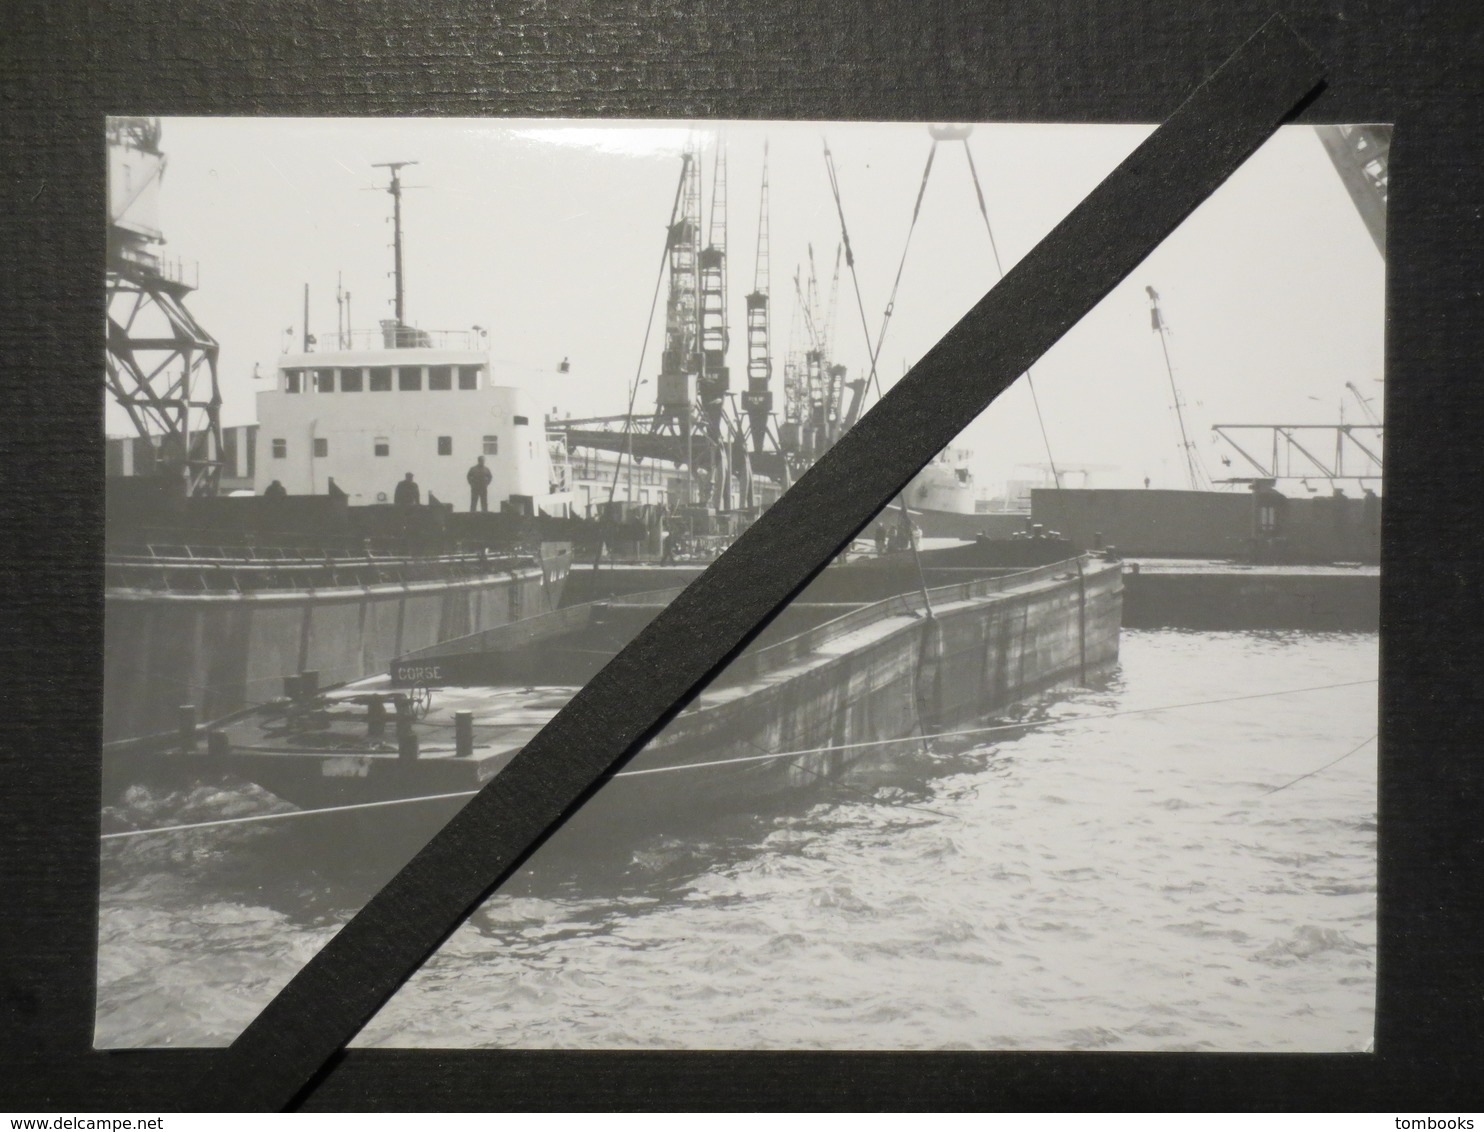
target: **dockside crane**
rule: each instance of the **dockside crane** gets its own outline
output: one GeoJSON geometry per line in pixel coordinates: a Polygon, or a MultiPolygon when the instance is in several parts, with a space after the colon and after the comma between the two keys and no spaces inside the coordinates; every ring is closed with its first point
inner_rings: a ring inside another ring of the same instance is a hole
{"type": "Polygon", "coordinates": [[[1389,184],[1389,149],[1393,128],[1385,123],[1364,125],[1318,126],[1314,128],[1350,196],[1378,251],[1384,259],[1386,255],[1386,225],[1389,184]]]}
{"type": "Polygon", "coordinates": [[[779,429],[779,444],[786,461],[798,468],[804,461],[806,424],[809,416],[807,387],[803,361],[804,351],[799,347],[808,313],[797,266],[793,276],[795,295],[783,375],[784,413],[779,429]]]}
{"type": "Polygon", "coordinates": [[[726,255],[727,202],[725,150],[718,146],[713,169],[711,212],[706,243],[699,253],[700,338],[701,362],[698,385],[698,394],[709,437],[714,445],[721,441],[726,399],[730,384],[726,356],[729,343],[726,255]]]}
{"type": "Polygon", "coordinates": [[[702,505],[720,512],[734,510],[733,474],[737,450],[745,454],[745,431],[730,396],[727,254],[726,155],[720,150],[715,158],[710,213],[703,228],[703,190],[700,150],[692,143],[681,153],[681,166],[658,275],[650,324],[664,290],[664,338],[652,415],[636,415],[633,403],[643,379],[646,352],[641,350],[639,369],[629,387],[629,408],[625,414],[562,422],[568,449],[619,453],[619,460],[664,460],[686,469],[682,496],[671,501],[681,506],[702,505]]]}
{"type": "Polygon", "coordinates": [[[1150,300],[1151,328],[1159,337],[1172,398],[1172,405],[1180,437],[1181,450],[1186,466],[1190,490],[1202,490],[1202,479],[1207,487],[1211,486],[1201,466],[1195,448],[1188,435],[1184,415],[1184,402],[1178,389],[1168,344],[1170,330],[1159,304],[1160,296],[1153,286],[1146,286],[1145,290],[1150,300]]]}
{"type": "Polygon", "coordinates": [[[158,471],[178,482],[185,495],[215,496],[221,468],[220,392],[217,369],[219,346],[186,308],[185,297],[196,288],[194,265],[162,256],[158,248],[166,242],[157,222],[158,194],[166,163],[160,144],[159,118],[124,117],[107,120],[110,209],[106,272],[106,390],[126,415],[139,438],[147,442],[158,471]]]}
{"type": "Polygon", "coordinates": [[[834,361],[833,342],[838,306],[841,264],[844,247],[843,242],[838,245],[821,343],[821,379],[823,384],[826,413],[824,425],[827,446],[833,445],[843,431],[841,427],[842,405],[846,367],[834,361]]]}
{"type": "Polygon", "coordinates": [[[797,303],[808,342],[801,357],[791,361],[794,372],[790,390],[795,402],[791,416],[798,423],[797,436],[791,438],[793,451],[802,462],[810,462],[824,451],[829,442],[826,432],[825,370],[826,364],[824,321],[820,306],[817,268],[812,243],[807,248],[809,271],[807,283],[802,283],[797,269],[794,278],[797,303]]]}
{"type": "Polygon", "coordinates": [[[689,149],[682,153],[682,166],[675,213],[667,233],[668,287],[666,302],[665,339],[657,385],[653,430],[670,432],[683,440],[686,471],[686,504],[694,502],[694,436],[702,357],[701,343],[700,224],[701,196],[699,161],[695,152],[689,149]]]}
{"type": "Polygon", "coordinates": [[[1346,381],[1345,388],[1350,391],[1358,404],[1364,417],[1369,425],[1381,427],[1382,423],[1377,413],[1372,409],[1369,398],[1364,397],[1357,386],[1352,382],[1346,381]]]}
{"type": "Polygon", "coordinates": [[[749,384],[740,401],[748,418],[752,452],[762,454],[767,436],[767,428],[773,405],[773,397],[770,387],[772,368],[769,335],[770,310],[769,191],[766,143],[764,153],[753,289],[746,297],[746,324],[748,355],[747,375],[749,384]]]}

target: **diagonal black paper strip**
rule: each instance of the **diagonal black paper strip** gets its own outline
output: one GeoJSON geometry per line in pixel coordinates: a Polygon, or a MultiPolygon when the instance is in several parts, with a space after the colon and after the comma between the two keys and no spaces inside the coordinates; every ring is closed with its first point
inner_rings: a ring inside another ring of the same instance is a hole
{"type": "Polygon", "coordinates": [[[483,790],[303,968],[219,1059],[198,1094],[204,1110],[275,1110],[289,1105],[330,1059],[510,871],[680,707],[929,460],[1130,272],[1255,150],[1321,81],[1323,69],[1312,51],[1276,15],[1239,49],[982,300],[820,461],[553,718],[508,767],[483,790]]]}

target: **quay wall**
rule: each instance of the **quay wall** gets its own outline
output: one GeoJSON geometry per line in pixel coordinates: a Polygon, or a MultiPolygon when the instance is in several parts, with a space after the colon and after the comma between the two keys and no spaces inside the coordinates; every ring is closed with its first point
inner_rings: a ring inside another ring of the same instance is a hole
{"type": "Polygon", "coordinates": [[[1033,521],[1070,539],[1078,547],[1092,547],[1100,534],[1105,545],[1115,546],[1121,553],[1156,556],[1222,557],[1240,554],[1250,533],[1253,503],[1249,494],[1148,489],[1114,490],[1074,489],[1035,489],[1031,492],[1033,521]]]}
{"type": "MultiPolygon", "coordinates": [[[[1123,605],[1125,628],[1173,627],[1200,630],[1266,629],[1375,630],[1379,624],[1379,578],[1375,572],[1337,571],[1283,573],[1280,568],[1170,573],[1148,569],[1127,576],[1123,605]]],[[[701,567],[616,567],[595,572],[578,566],[569,577],[563,603],[577,603],[686,585],[701,573],[701,567]]],[[[802,604],[878,600],[893,594],[915,592],[920,585],[915,568],[892,571],[881,567],[836,581],[834,575],[822,575],[796,599],[802,604]]],[[[958,570],[929,568],[923,572],[930,587],[963,580],[958,570]]]]}
{"type": "MultiPolygon", "coordinates": [[[[1142,489],[1036,489],[1031,492],[1033,521],[1060,532],[1080,548],[1093,548],[1100,534],[1104,545],[1112,545],[1125,555],[1208,558],[1243,558],[1253,551],[1255,496],[1250,492],[1236,492],[1142,489]]],[[[1342,561],[1378,562],[1380,546],[1380,500],[1327,495],[1310,498],[1277,497],[1282,501],[1275,541],[1268,551],[1272,561],[1318,563],[1342,561]]]]}
{"type": "Polygon", "coordinates": [[[1251,629],[1275,629],[1377,631],[1380,623],[1380,579],[1378,573],[1326,571],[1322,573],[1158,571],[1149,570],[1125,574],[1124,626],[1130,628],[1178,628],[1213,631],[1251,629]]]}

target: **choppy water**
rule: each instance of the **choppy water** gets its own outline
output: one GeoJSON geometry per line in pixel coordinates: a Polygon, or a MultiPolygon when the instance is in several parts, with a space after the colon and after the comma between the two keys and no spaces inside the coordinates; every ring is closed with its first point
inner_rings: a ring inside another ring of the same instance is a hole
{"type": "MultiPolygon", "coordinates": [[[[1375,634],[1124,632],[1121,671],[1103,688],[1072,691],[1038,706],[1028,718],[1068,720],[1054,728],[1022,728],[909,755],[889,773],[863,773],[791,812],[733,820],[682,840],[658,835],[605,864],[543,860],[489,901],[361,1034],[359,1044],[549,1048],[920,1048],[1316,1051],[1362,1049],[1372,1034],[1375,953],[1376,747],[1370,742],[1320,773],[1292,782],[1362,744],[1376,732],[1375,683],[1142,714],[1111,713],[1377,678],[1375,634]]],[[[104,852],[97,1036],[99,1046],[224,1044],[231,1038],[365,897],[352,880],[307,872],[277,831],[261,828],[111,844],[104,852]]],[[[187,820],[266,805],[251,789],[203,787],[185,798],[132,797],[134,820],[187,820]]]]}

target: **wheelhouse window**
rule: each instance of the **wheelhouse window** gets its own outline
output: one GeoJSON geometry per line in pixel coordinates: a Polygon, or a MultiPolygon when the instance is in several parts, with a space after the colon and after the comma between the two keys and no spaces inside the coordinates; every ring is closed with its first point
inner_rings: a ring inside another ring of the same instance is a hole
{"type": "Polygon", "coordinates": [[[287,369],[283,371],[284,377],[284,392],[291,394],[299,394],[302,386],[302,371],[298,369],[287,369]]]}
{"type": "Polygon", "coordinates": [[[371,367],[369,371],[369,391],[374,392],[392,391],[392,372],[390,367],[371,367]]]}
{"type": "Polygon", "coordinates": [[[403,391],[420,391],[422,387],[422,367],[398,367],[398,390],[403,391]]]}
{"type": "Polygon", "coordinates": [[[282,459],[287,457],[287,444],[286,439],[274,438],[271,443],[272,456],[276,459],[282,459]]]}
{"type": "Polygon", "coordinates": [[[375,457],[387,457],[390,453],[390,449],[389,438],[383,437],[378,437],[374,439],[373,450],[375,457]]]}
{"type": "Polygon", "coordinates": [[[473,390],[479,388],[479,378],[482,367],[477,365],[462,365],[457,367],[458,375],[458,389],[463,390],[473,390]]]}
{"type": "Polygon", "coordinates": [[[499,445],[498,436],[494,435],[485,435],[482,442],[483,446],[483,454],[489,456],[498,455],[499,451],[499,445]]]}
{"type": "Polygon", "coordinates": [[[335,389],[335,370],[331,368],[323,368],[315,370],[316,384],[318,392],[325,393],[333,393],[335,389]]]}
{"type": "Polygon", "coordinates": [[[363,388],[363,371],[359,368],[349,368],[341,370],[340,383],[340,388],[343,393],[361,392],[363,388]]]}
{"type": "Polygon", "coordinates": [[[428,388],[432,391],[448,391],[452,389],[452,366],[431,366],[428,370],[428,388]]]}
{"type": "Polygon", "coordinates": [[[313,444],[314,457],[319,458],[324,458],[328,456],[329,452],[327,438],[319,437],[315,437],[313,444]]]}
{"type": "Polygon", "coordinates": [[[437,453],[441,456],[449,456],[453,454],[453,438],[450,436],[439,436],[437,439],[437,453]]]}
{"type": "Polygon", "coordinates": [[[516,415],[513,419],[513,424],[519,426],[528,425],[529,421],[527,417],[522,415],[516,415]]]}

